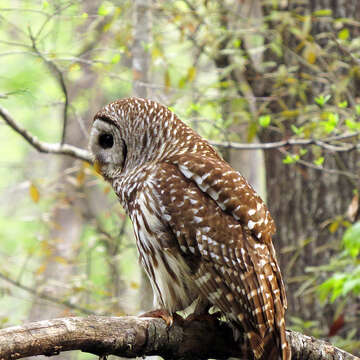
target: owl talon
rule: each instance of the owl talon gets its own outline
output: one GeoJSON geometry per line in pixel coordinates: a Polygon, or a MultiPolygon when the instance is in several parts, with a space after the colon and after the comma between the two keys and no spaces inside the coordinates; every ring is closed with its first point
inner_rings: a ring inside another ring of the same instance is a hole
{"type": "MultiPolygon", "coordinates": [[[[140,317],[160,318],[164,320],[167,326],[167,328],[170,328],[173,324],[174,320],[174,316],[170,314],[166,310],[160,309],[156,309],[158,310],[153,310],[139,315],[139,317],[140,317]]],[[[176,314],[175,314],[173,315],[178,315],[176,314]]]]}

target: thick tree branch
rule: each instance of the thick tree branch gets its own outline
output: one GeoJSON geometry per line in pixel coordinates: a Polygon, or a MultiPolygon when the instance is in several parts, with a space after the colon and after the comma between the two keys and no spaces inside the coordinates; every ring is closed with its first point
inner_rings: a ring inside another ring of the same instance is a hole
{"type": "Polygon", "coordinates": [[[85,161],[92,164],[92,159],[91,154],[87,151],[71,145],[66,144],[52,143],[48,143],[40,141],[37,137],[33,135],[15,121],[5,108],[0,106],[0,115],[10,127],[20,134],[23,138],[40,152],[47,153],[52,153],[66,155],[85,161]]]}
{"type": "MultiPolygon", "coordinates": [[[[49,356],[70,350],[79,350],[99,355],[107,355],[111,354],[131,358],[148,355],[159,355],[166,359],[197,359],[239,357],[241,353],[234,342],[231,330],[226,323],[205,321],[185,321],[177,320],[171,328],[167,328],[163,320],[150,318],[126,317],[106,317],[92,316],[85,318],[75,317],[41,321],[0,330],[0,359],[19,359],[25,357],[43,354],[49,356]]],[[[292,359],[333,360],[354,360],[359,358],[334,347],[328,343],[294,332],[288,331],[288,338],[291,344],[293,354],[292,359]]]]}

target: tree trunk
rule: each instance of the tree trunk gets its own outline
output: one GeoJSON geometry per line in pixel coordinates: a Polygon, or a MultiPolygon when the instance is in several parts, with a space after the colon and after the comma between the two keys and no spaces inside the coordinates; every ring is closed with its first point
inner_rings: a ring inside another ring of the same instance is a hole
{"type": "MultiPolygon", "coordinates": [[[[288,315],[297,317],[306,320],[319,321],[324,330],[333,322],[334,308],[329,306],[324,310],[320,306],[315,293],[303,294],[304,289],[309,289],[313,285],[311,276],[305,271],[309,267],[328,263],[330,257],[338,247],[343,231],[341,227],[336,231],[329,231],[329,224],[337,218],[343,218],[353,196],[354,189],[359,188],[359,184],[352,179],[340,174],[332,174],[307,167],[300,164],[285,165],[282,161],[285,156],[278,150],[265,151],[266,176],[267,184],[267,201],[268,205],[277,225],[277,231],[274,241],[287,287],[287,293],[289,305],[288,315]]],[[[302,5],[291,3],[285,10],[294,11],[304,15],[322,9],[331,9],[333,18],[347,17],[360,19],[360,5],[358,1],[325,0],[320,2],[314,1],[304,1],[302,5]]],[[[359,153],[354,152],[345,153],[328,153],[324,155],[326,167],[330,168],[345,169],[354,174],[358,173],[359,153]]],[[[316,21],[312,25],[311,33],[315,39],[318,34],[326,31],[337,32],[329,22],[316,21]]],[[[319,84],[314,75],[309,97],[311,101],[323,91],[323,85],[319,84]]],[[[282,139],[277,132],[267,130],[262,132],[261,138],[262,142],[270,142],[282,139]]],[[[264,86],[262,92],[255,91],[257,96],[270,96],[274,90],[268,86],[264,86]]],[[[284,46],[291,49],[295,48],[294,39],[284,36],[284,46]]],[[[275,113],[282,111],[278,104],[271,104],[271,110],[275,113]]],[[[315,158],[309,147],[309,152],[304,159],[312,162],[315,158]]],[[[352,94],[355,99],[360,95],[358,88],[354,88],[352,94]]],[[[284,57],[284,63],[288,65],[295,60],[284,57]]],[[[321,38],[318,44],[324,47],[327,39],[321,38]]],[[[293,121],[282,124],[288,130],[293,121]]],[[[298,99],[292,99],[290,103],[295,104],[298,99]]],[[[352,36],[357,36],[354,29],[352,36]]],[[[288,103],[288,107],[293,106],[288,103]]]]}
{"type": "MultiPolygon", "coordinates": [[[[151,41],[151,1],[147,0],[134,0],[134,39],[132,47],[132,60],[133,82],[133,95],[137,97],[146,98],[150,96],[149,87],[148,88],[149,76],[150,53],[147,47],[151,41]]],[[[152,308],[153,294],[150,282],[143,269],[141,272],[141,283],[139,291],[141,297],[140,302],[141,311],[146,311],[152,308]]]]}

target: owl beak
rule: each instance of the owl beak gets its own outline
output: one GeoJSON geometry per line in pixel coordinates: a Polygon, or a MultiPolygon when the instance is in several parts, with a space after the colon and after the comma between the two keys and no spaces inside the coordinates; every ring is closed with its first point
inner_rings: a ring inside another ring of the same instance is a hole
{"type": "Polygon", "coordinates": [[[100,175],[102,175],[101,168],[101,163],[96,159],[94,162],[93,166],[96,173],[100,175]]]}

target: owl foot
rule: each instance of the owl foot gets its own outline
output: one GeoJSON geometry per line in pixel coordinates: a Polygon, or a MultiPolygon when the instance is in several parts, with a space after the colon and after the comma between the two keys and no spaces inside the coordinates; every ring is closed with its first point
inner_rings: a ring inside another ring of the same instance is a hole
{"type": "Polygon", "coordinates": [[[189,315],[185,320],[190,322],[191,321],[204,321],[212,323],[216,323],[217,321],[222,315],[220,311],[217,311],[217,312],[210,314],[209,313],[199,314],[194,313],[189,315]]]}
{"type": "Polygon", "coordinates": [[[158,310],[153,310],[140,315],[139,316],[139,317],[143,317],[160,318],[164,320],[168,328],[172,326],[174,321],[174,319],[183,321],[183,318],[179,315],[175,313],[173,314],[171,314],[167,311],[163,309],[156,309],[158,310]]]}

